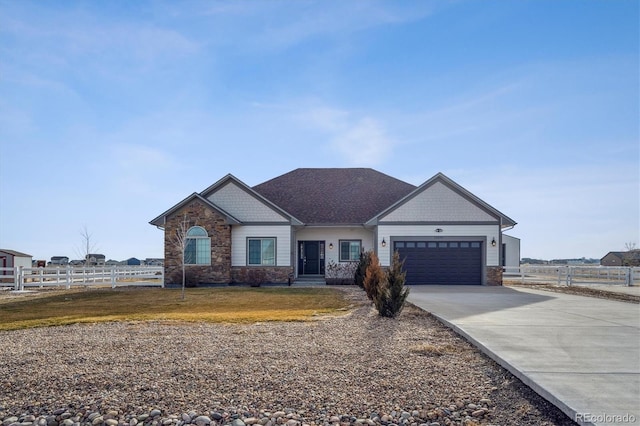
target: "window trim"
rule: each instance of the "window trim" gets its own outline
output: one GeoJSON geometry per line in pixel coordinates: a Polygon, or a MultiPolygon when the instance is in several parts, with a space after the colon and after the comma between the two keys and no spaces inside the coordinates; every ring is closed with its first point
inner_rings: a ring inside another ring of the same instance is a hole
{"type": "Polygon", "coordinates": [[[184,265],[197,266],[202,266],[211,265],[211,238],[208,234],[208,231],[204,227],[196,225],[189,228],[187,231],[185,238],[185,246],[183,256],[183,261],[184,265]],[[206,256],[204,256],[204,262],[198,262],[199,258],[203,258],[198,256],[198,241],[207,241],[208,250],[206,248],[206,256]],[[187,262],[187,247],[192,239],[195,245],[193,263],[187,262]],[[188,235],[193,230],[202,230],[206,235],[188,235]]]}
{"type": "Polygon", "coordinates": [[[340,239],[338,245],[339,252],[338,255],[339,262],[346,263],[359,262],[360,258],[360,254],[362,253],[363,248],[361,239],[340,239]],[[350,243],[349,250],[349,259],[345,260],[342,255],[343,251],[342,248],[342,244],[347,242],[352,243],[357,243],[359,247],[358,256],[356,259],[351,259],[351,245],[350,243]]]}
{"type": "Polygon", "coordinates": [[[273,267],[277,266],[277,237],[246,237],[246,266],[251,267],[273,267]],[[250,241],[255,240],[261,241],[260,264],[250,263],[250,241]],[[273,264],[264,264],[263,251],[262,243],[266,240],[273,240],[273,264]]]}

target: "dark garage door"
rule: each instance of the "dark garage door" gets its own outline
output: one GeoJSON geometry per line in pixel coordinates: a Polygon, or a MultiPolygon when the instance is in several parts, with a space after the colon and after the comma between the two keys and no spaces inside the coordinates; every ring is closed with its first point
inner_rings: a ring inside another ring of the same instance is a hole
{"type": "Polygon", "coordinates": [[[395,241],[394,248],[400,253],[400,258],[404,260],[404,269],[406,273],[406,283],[410,285],[423,284],[443,285],[441,284],[478,285],[482,284],[482,257],[481,242],[459,241],[395,241]]]}

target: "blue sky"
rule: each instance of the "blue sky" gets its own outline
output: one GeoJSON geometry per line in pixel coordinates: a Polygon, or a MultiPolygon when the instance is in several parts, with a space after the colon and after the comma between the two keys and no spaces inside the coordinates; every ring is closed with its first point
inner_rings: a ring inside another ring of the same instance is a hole
{"type": "Polygon", "coordinates": [[[194,191],[201,191],[229,172],[251,186],[299,167],[370,167],[417,185],[440,171],[519,223],[509,234],[522,238],[522,256],[542,258],[599,257],[630,242],[640,243],[639,62],[639,2],[634,0],[484,1],[58,1],[0,1],[0,247],[26,252],[41,260],[56,255],[79,257],[83,227],[89,230],[96,250],[113,259],[162,257],[162,232],[147,222],[194,191]]]}

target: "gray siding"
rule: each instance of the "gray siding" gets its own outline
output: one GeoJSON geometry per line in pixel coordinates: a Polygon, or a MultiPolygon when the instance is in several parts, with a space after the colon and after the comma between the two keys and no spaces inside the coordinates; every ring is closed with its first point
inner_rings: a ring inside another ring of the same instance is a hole
{"type": "Polygon", "coordinates": [[[287,222],[287,219],[275,211],[264,203],[233,183],[229,182],[207,197],[209,201],[218,206],[242,222],[287,222]]]}
{"type": "Polygon", "coordinates": [[[490,221],[495,222],[497,219],[470,201],[440,182],[437,182],[432,185],[380,219],[381,222],[448,222],[485,222],[490,221]]]}

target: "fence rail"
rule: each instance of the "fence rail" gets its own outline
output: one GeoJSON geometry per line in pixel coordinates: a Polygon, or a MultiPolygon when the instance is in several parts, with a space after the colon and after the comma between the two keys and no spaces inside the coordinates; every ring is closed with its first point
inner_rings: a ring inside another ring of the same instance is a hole
{"type": "Polygon", "coordinates": [[[640,285],[640,267],[613,267],[591,266],[566,266],[562,265],[554,266],[548,266],[529,265],[517,267],[504,267],[503,280],[508,282],[537,283],[564,285],[570,286],[575,285],[603,284],[629,286],[640,285]]]}
{"type": "Polygon", "coordinates": [[[27,287],[45,287],[66,286],[66,288],[76,285],[88,286],[95,285],[110,285],[111,287],[135,285],[156,286],[164,287],[164,268],[156,266],[110,266],[82,267],[69,266],[65,267],[46,267],[36,268],[14,267],[0,267],[0,287],[11,287],[15,290],[23,290],[27,287]]]}

